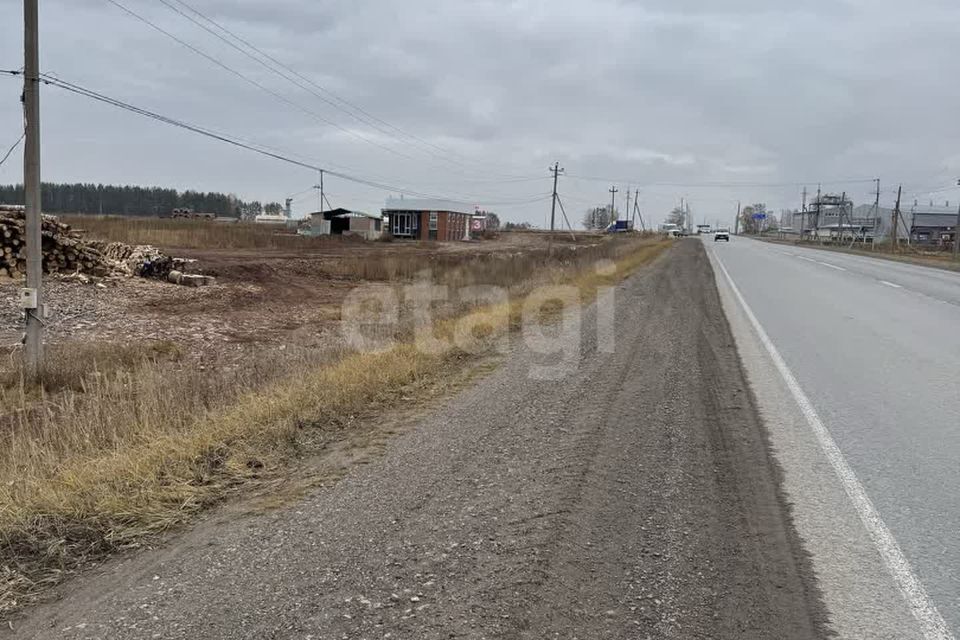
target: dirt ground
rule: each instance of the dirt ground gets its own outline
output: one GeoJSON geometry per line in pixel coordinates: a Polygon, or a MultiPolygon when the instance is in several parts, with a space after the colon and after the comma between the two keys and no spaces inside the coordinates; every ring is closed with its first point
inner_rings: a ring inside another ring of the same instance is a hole
{"type": "Polygon", "coordinates": [[[40,639],[241,638],[537,638],[809,639],[826,636],[824,615],[815,581],[780,490],[780,478],[721,307],[709,263],[699,242],[679,242],[660,261],[617,287],[615,349],[597,341],[597,310],[585,312],[583,331],[557,334],[551,344],[577,350],[574,370],[558,380],[533,374],[554,360],[526,349],[519,336],[499,369],[402,428],[388,422],[382,425],[386,446],[382,454],[351,470],[344,479],[264,514],[212,518],[161,548],[121,558],[65,586],[63,600],[38,607],[12,622],[11,637],[40,639]]]}
{"type": "MultiPolygon", "coordinates": [[[[363,282],[361,278],[342,274],[336,263],[346,260],[375,262],[393,257],[428,256],[464,257],[495,253],[519,253],[545,250],[546,236],[540,233],[502,233],[497,239],[477,242],[426,243],[418,242],[371,243],[346,239],[303,251],[249,249],[203,250],[161,247],[167,254],[196,260],[200,271],[217,277],[217,285],[204,288],[189,288],[141,278],[112,278],[93,285],[51,277],[46,283],[47,300],[54,313],[47,325],[49,341],[170,341],[197,359],[220,362],[235,359],[252,350],[278,348],[293,344],[306,348],[324,347],[335,341],[341,301],[350,290],[363,282]]],[[[20,282],[0,282],[0,347],[14,348],[22,338],[22,321],[17,299],[20,282]]],[[[582,236],[576,244],[583,247],[598,242],[596,237],[582,236]]],[[[569,235],[560,235],[557,243],[571,244],[569,235]]]]}

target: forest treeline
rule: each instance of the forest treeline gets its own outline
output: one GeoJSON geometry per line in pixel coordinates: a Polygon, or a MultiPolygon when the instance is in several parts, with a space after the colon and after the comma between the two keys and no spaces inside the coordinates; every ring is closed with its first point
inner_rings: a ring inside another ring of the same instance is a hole
{"type": "MultiPolygon", "coordinates": [[[[51,214],[64,213],[145,216],[169,215],[176,208],[186,208],[198,212],[213,213],[219,216],[250,217],[264,212],[279,213],[283,206],[278,203],[269,203],[265,205],[257,201],[248,202],[241,200],[234,195],[215,192],[179,191],[171,188],[90,184],[71,184],[43,183],[41,189],[42,211],[51,214]]],[[[0,185],[0,204],[23,204],[24,196],[22,185],[0,185]]]]}

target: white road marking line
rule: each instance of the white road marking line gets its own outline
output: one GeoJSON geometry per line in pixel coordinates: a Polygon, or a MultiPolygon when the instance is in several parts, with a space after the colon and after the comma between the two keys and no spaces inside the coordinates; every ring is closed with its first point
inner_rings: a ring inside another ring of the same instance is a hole
{"type": "Polygon", "coordinates": [[[842,271],[846,271],[846,269],[842,267],[828,263],[820,261],[815,261],[819,264],[836,270],[842,271]]]}
{"type": "Polygon", "coordinates": [[[784,254],[787,255],[794,255],[799,258],[806,261],[824,266],[833,269],[840,271],[847,271],[847,269],[843,267],[829,263],[803,256],[792,254],[784,254]]]}
{"type": "Polygon", "coordinates": [[[822,449],[827,457],[901,593],[917,621],[926,640],[956,640],[922,584],[916,576],[894,537],[878,512],[807,396],[741,293],[719,256],[713,255],[742,308],[815,435],[822,449]]]}
{"type": "Polygon", "coordinates": [[[903,288],[902,286],[885,280],[879,280],[879,283],[884,285],[890,287],[898,289],[903,288]]]}

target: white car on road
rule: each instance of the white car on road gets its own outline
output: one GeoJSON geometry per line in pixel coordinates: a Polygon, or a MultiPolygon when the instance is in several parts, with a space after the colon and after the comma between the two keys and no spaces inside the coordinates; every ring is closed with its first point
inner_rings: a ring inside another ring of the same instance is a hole
{"type": "Polygon", "coordinates": [[[714,234],[714,241],[724,240],[724,241],[730,242],[729,229],[717,229],[714,234]]]}

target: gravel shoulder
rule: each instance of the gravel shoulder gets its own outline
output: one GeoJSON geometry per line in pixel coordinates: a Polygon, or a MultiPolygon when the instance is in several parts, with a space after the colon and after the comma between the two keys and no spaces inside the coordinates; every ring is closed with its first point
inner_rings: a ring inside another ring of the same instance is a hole
{"type": "Polygon", "coordinates": [[[390,438],[380,456],[294,504],[261,515],[207,520],[162,548],[122,558],[71,582],[62,600],[35,608],[13,622],[15,638],[220,638],[812,638],[825,636],[825,622],[818,592],[779,489],[780,473],[770,457],[766,435],[745,380],[701,242],[685,241],[616,289],[616,349],[597,344],[597,309],[585,312],[582,332],[557,334],[555,344],[580,347],[573,372],[558,380],[538,380],[530,372],[550,359],[514,344],[501,367],[390,438]]]}

